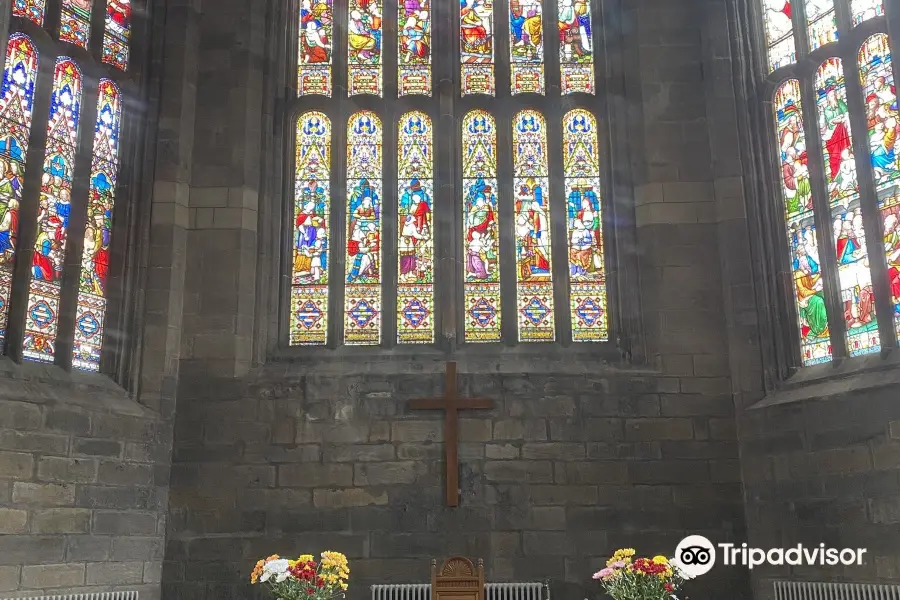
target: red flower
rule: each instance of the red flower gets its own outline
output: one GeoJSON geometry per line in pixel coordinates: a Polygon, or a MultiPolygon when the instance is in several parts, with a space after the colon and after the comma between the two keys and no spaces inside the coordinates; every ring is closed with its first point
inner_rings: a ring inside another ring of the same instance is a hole
{"type": "Polygon", "coordinates": [[[666,583],[664,586],[665,591],[670,593],[674,592],[674,585],[670,583],[666,583]]]}

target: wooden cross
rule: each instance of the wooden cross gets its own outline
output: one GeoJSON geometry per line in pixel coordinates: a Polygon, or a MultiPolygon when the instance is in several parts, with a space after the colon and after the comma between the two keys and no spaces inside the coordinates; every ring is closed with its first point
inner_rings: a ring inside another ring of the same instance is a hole
{"type": "Polygon", "coordinates": [[[444,435],[446,466],[446,501],[448,506],[455,507],[459,505],[459,477],[458,454],[458,411],[466,409],[489,409],[493,407],[491,400],[486,398],[458,398],[457,393],[457,366],[455,362],[448,362],[446,368],[445,395],[441,398],[423,399],[414,399],[410,401],[409,407],[413,410],[445,410],[444,435]]]}

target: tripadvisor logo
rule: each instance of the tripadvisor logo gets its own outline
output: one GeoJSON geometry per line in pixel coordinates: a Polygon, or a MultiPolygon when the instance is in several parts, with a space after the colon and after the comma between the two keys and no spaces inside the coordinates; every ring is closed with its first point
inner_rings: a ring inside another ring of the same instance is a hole
{"type": "Polygon", "coordinates": [[[788,548],[774,548],[766,550],[750,547],[745,542],[739,546],[732,543],[720,543],[716,545],[703,536],[693,535],[682,540],[678,545],[674,557],[678,567],[690,578],[706,574],[714,567],[718,556],[724,566],[744,566],[750,569],[763,565],[780,566],[860,566],[864,564],[863,557],[867,550],[859,548],[848,548],[840,549],[827,547],[824,543],[814,547],[806,547],[801,544],[788,548]]]}

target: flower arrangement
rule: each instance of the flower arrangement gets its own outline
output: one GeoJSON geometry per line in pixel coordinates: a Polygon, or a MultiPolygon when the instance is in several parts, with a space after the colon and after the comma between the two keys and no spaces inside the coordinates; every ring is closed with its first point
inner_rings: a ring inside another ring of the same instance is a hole
{"type": "Polygon", "coordinates": [[[607,567],[594,574],[593,579],[599,581],[607,593],[615,600],[663,600],[670,597],[674,598],[682,583],[689,578],[677,565],[664,556],[659,555],[652,558],[635,558],[635,550],[631,548],[617,550],[607,562],[607,567]]]}
{"type": "Polygon", "coordinates": [[[256,563],[250,578],[251,584],[264,583],[270,588],[274,596],[280,600],[332,600],[343,596],[348,587],[349,567],[346,556],[338,552],[324,551],[317,563],[312,555],[302,555],[295,560],[284,559],[277,555],[273,555],[256,563]]]}

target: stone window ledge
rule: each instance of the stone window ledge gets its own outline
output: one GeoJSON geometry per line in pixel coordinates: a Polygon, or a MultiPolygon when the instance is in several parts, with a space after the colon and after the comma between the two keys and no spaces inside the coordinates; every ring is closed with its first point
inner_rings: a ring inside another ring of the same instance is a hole
{"type": "Polygon", "coordinates": [[[793,375],[778,385],[776,390],[770,391],[764,399],[748,408],[749,410],[816,399],[824,399],[852,392],[857,392],[892,386],[900,386],[900,350],[893,350],[874,355],[850,358],[832,363],[800,369],[793,375]]]}
{"type": "Polygon", "coordinates": [[[155,417],[154,412],[138,403],[128,395],[126,391],[107,376],[101,374],[78,371],[69,372],[56,365],[44,364],[27,361],[19,364],[7,357],[0,357],[0,399],[41,404],[59,404],[76,405],[94,410],[100,410],[118,414],[146,417],[155,417]]]}

